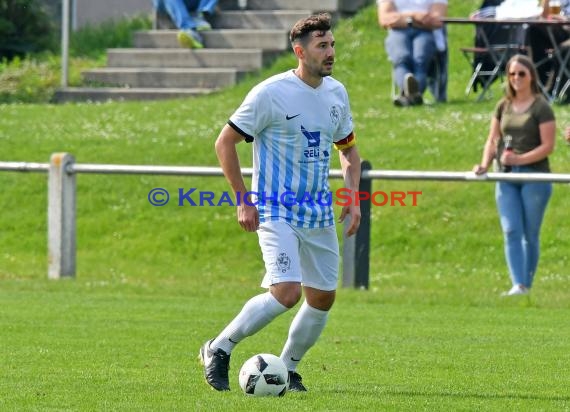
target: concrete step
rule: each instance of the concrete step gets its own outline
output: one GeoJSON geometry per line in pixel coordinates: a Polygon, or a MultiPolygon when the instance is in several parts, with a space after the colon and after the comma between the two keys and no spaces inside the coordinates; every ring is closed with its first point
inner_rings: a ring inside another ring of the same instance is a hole
{"type": "Polygon", "coordinates": [[[145,100],[179,98],[206,94],[236,84],[246,72],[256,71],[268,64],[277,56],[290,49],[287,32],[297,20],[315,12],[328,11],[336,18],[341,15],[354,13],[365,5],[372,4],[376,0],[248,0],[245,10],[238,9],[238,0],[219,0],[220,12],[212,18],[214,30],[202,32],[206,49],[190,50],[179,46],[177,39],[177,30],[155,30],[135,33],[133,41],[135,49],[108,49],[108,67],[86,71],[82,73],[86,82],[100,87],[63,88],[57,91],[54,98],[56,102],[125,100],[145,100]]]}
{"type": "MultiPolygon", "coordinates": [[[[286,51],[289,47],[288,34],[286,30],[265,29],[261,30],[249,29],[220,29],[203,32],[204,44],[206,48],[239,48],[258,49],[272,51],[286,51]]],[[[177,39],[178,30],[152,30],[136,32],[134,36],[134,46],[137,48],[180,48],[177,39]]]]}
{"type": "Polygon", "coordinates": [[[238,70],[230,68],[102,68],[85,71],[81,74],[86,81],[99,84],[138,88],[205,88],[216,89],[235,85],[238,79],[238,70]]]}
{"type": "Polygon", "coordinates": [[[263,10],[229,11],[223,11],[215,15],[212,19],[212,24],[214,28],[234,29],[238,28],[243,29],[280,29],[290,30],[294,23],[300,19],[306,17],[311,14],[311,10],[263,10]]]}
{"type": "Polygon", "coordinates": [[[83,87],[71,87],[67,88],[61,88],[55,92],[53,103],[82,102],[133,101],[146,100],[155,100],[192,97],[212,93],[214,89],[194,88],[125,88],[113,87],[109,88],[99,87],[95,88],[83,87]]]}
{"type": "Polygon", "coordinates": [[[110,49],[106,52],[108,56],[107,61],[107,67],[143,67],[152,68],[165,67],[174,68],[209,67],[234,68],[244,71],[255,71],[261,69],[263,62],[263,54],[261,50],[257,49],[202,49],[196,50],[180,49],[141,49],[129,48],[127,49],[110,49]]]}
{"type": "MultiPolygon", "coordinates": [[[[338,10],[339,0],[247,0],[247,10],[311,10],[312,12],[319,11],[325,11],[334,12],[338,10]]],[[[223,10],[234,10],[239,9],[238,4],[238,0],[219,0],[218,6],[223,10]]],[[[358,2],[360,0],[349,0],[358,2]]]]}

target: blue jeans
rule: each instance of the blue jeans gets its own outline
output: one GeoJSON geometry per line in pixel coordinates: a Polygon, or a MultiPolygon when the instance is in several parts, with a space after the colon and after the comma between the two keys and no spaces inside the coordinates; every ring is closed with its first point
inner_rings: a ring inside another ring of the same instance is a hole
{"type": "Polygon", "coordinates": [[[436,47],[433,32],[429,30],[423,30],[415,28],[408,28],[404,29],[391,29],[385,40],[385,46],[389,59],[393,65],[394,77],[397,85],[402,91],[405,75],[408,73],[412,73],[418,82],[421,94],[425,91],[427,83],[427,75],[429,67],[436,53],[436,47]]]}
{"type": "MultiPolygon", "coordinates": [[[[504,237],[506,259],[513,285],[521,284],[531,289],[539,259],[540,239],[540,230],[546,208],[552,193],[552,184],[540,182],[533,183],[497,182],[496,189],[496,201],[504,237]]],[[[534,169],[523,166],[512,166],[512,172],[532,173],[534,169]]]]}
{"type": "Polygon", "coordinates": [[[190,12],[199,12],[213,14],[219,0],[153,0],[153,4],[156,10],[165,12],[169,15],[176,27],[183,30],[194,29],[196,28],[196,24],[191,16],[190,12]]]}

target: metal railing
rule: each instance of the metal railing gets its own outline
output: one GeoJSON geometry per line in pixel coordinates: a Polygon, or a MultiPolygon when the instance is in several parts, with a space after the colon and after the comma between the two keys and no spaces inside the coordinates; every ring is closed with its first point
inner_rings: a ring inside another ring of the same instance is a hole
{"type": "MultiPolygon", "coordinates": [[[[57,279],[64,277],[74,277],[76,273],[76,175],[80,173],[107,174],[183,175],[202,176],[224,176],[220,167],[199,167],[99,164],[78,164],[72,155],[67,153],[53,153],[49,163],[17,162],[0,162],[0,171],[27,172],[41,172],[48,173],[48,278],[57,279]]],[[[372,193],[372,180],[401,180],[491,182],[503,181],[516,182],[537,182],[570,183],[570,174],[544,173],[489,173],[478,176],[471,172],[417,171],[373,170],[369,161],[363,161],[361,181],[359,189],[361,193],[372,193]]],[[[364,198],[360,204],[362,216],[360,228],[356,235],[349,238],[343,238],[343,256],[342,283],[344,287],[369,288],[370,215],[372,200],[364,198]]],[[[343,179],[342,170],[331,170],[329,176],[335,179],[343,179]]],[[[244,167],[241,172],[247,177],[252,175],[253,169],[244,167]]]]}

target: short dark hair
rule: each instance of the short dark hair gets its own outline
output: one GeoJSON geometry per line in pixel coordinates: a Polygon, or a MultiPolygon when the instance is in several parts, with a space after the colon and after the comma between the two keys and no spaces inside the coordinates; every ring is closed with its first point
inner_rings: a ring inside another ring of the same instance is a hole
{"type": "Polygon", "coordinates": [[[299,20],[295,23],[290,32],[289,38],[291,43],[300,42],[305,43],[309,34],[312,32],[317,31],[321,33],[320,36],[324,36],[325,32],[331,30],[331,15],[328,13],[319,13],[299,20]]]}

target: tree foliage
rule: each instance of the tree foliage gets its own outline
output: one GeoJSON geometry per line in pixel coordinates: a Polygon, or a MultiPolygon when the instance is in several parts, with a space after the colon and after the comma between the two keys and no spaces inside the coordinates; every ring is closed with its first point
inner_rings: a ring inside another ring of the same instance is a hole
{"type": "Polygon", "coordinates": [[[53,23],[43,4],[36,0],[0,0],[0,60],[5,59],[10,60],[17,56],[24,56],[27,54],[49,49],[53,50],[56,46],[56,31],[53,23]]]}

